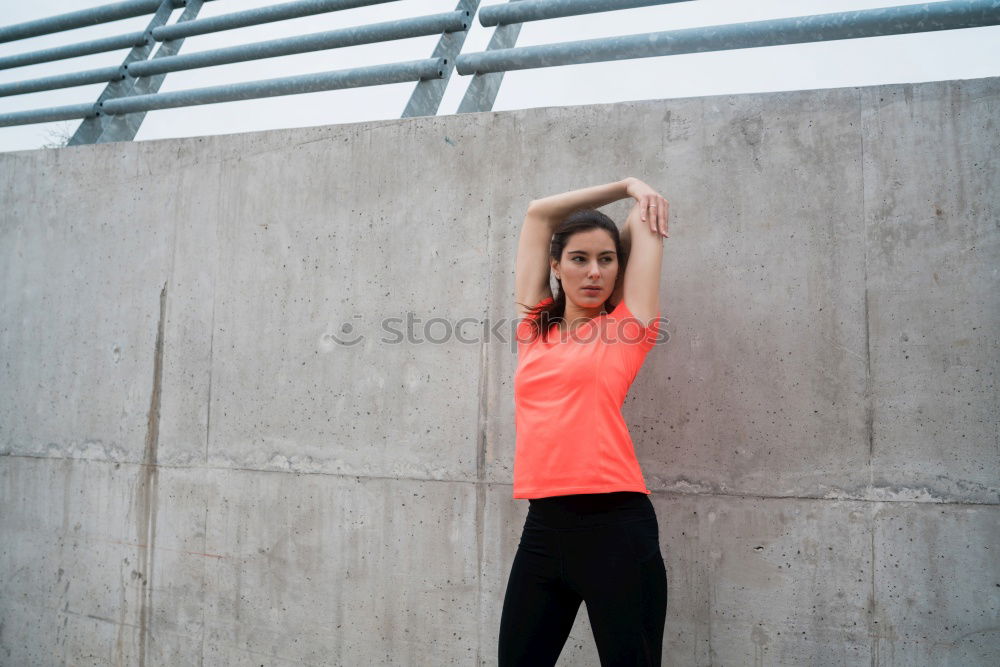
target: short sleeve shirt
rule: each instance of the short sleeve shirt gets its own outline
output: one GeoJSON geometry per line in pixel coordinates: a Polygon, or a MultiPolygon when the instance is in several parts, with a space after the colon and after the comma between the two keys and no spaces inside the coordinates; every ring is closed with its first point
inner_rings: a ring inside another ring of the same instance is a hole
{"type": "Polygon", "coordinates": [[[648,352],[658,340],[660,315],[649,323],[643,323],[630,312],[623,299],[610,313],[599,315],[570,332],[562,332],[553,324],[545,341],[529,318],[522,318],[517,327],[518,362],[514,382],[516,436],[513,490],[513,498],[534,498],[572,494],[635,491],[649,494],[621,410],[625,397],[648,352]]]}

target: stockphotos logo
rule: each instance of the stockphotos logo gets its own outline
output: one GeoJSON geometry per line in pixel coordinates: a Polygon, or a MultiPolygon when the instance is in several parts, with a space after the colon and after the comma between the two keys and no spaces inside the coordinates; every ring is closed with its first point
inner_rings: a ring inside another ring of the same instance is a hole
{"type": "MultiPolygon", "coordinates": [[[[496,320],[467,317],[455,320],[441,317],[423,318],[408,311],[404,316],[382,318],[375,327],[365,327],[362,315],[355,315],[328,334],[329,338],[344,347],[356,347],[372,337],[379,345],[431,345],[497,343],[508,344],[512,352],[516,352],[518,343],[530,343],[537,338],[537,328],[526,322],[518,337],[518,326],[525,318],[501,318],[496,320]]],[[[661,316],[645,322],[633,317],[616,319],[608,315],[603,318],[605,326],[595,326],[592,319],[581,321],[579,325],[567,327],[567,331],[551,331],[547,340],[549,344],[570,342],[584,344],[599,340],[604,343],[639,344],[645,341],[658,345],[668,341],[670,336],[666,329],[669,319],[661,316]]]]}

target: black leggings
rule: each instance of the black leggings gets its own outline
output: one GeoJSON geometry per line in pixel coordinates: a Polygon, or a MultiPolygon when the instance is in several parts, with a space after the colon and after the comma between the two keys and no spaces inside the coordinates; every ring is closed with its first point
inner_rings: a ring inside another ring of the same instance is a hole
{"type": "Polygon", "coordinates": [[[549,497],[529,500],[529,509],[506,588],[499,633],[499,667],[550,667],[555,665],[574,622],[581,602],[585,601],[602,667],[660,667],[667,602],[667,576],[660,550],[656,513],[646,494],[634,491],[549,497]]]}

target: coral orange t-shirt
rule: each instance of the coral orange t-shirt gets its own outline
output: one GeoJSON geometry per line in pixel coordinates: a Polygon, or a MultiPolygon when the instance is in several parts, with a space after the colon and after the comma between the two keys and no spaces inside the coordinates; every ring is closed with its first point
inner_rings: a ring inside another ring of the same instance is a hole
{"type": "Polygon", "coordinates": [[[527,316],[517,326],[518,361],[514,381],[516,436],[512,498],[535,498],[573,494],[635,491],[649,494],[621,410],[625,397],[648,352],[656,343],[659,330],[659,315],[647,326],[632,314],[623,300],[610,313],[599,315],[571,332],[563,332],[553,323],[545,341],[527,316]]]}

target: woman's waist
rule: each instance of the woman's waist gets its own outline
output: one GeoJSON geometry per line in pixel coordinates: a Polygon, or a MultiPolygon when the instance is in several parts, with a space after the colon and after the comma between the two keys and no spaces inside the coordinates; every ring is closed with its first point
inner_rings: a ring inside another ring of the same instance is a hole
{"type": "Polygon", "coordinates": [[[570,529],[645,519],[655,519],[655,511],[646,493],[632,491],[615,491],[617,492],[563,495],[529,499],[529,509],[526,524],[553,529],[570,529]]]}

